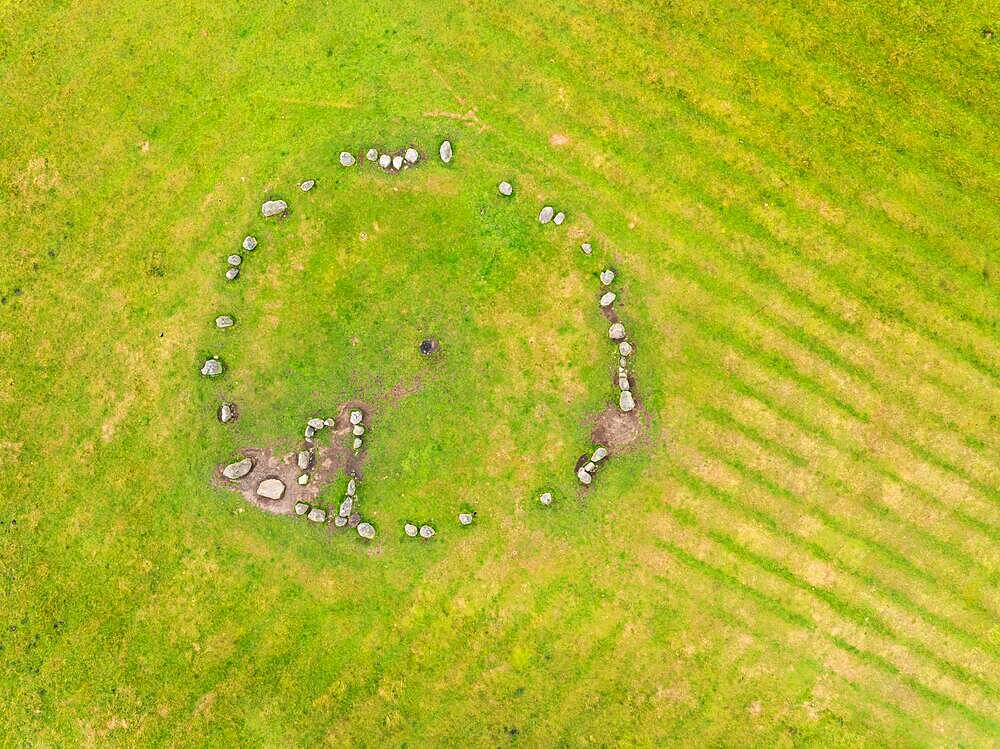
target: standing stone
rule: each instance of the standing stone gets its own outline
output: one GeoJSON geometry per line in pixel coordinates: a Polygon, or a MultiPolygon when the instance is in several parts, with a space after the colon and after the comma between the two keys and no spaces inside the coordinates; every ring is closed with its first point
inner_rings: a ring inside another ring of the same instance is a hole
{"type": "Polygon", "coordinates": [[[348,518],[351,514],[353,509],[354,501],[352,497],[348,496],[340,503],[338,514],[343,517],[348,518]]]}
{"type": "Polygon", "coordinates": [[[422,525],[419,530],[419,534],[423,539],[428,539],[435,535],[435,530],[431,526],[427,525],[422,525]]]}
{"type": "Polygon", "coordinates": [[[260,482],[256,490],[257,495],[269,500],[279,500],[283,496],[285,489],[285,485],[280,479],[274,478],[269,478],[260,482]]]}
{"type": "Polygon", "coordinates": [[[461,513],[458,515],[458,519],[461,525],[466,526],[471,525],[473,521],[473,515],[469,513],[461,513]]]}
{"type": "Polygon", "coordinates": [[[587,242],[581,244],[581,250],[584,254],[588,256],[592,254],[592,247],[591,243],[587,242]]]}
{"type": "Polygon", "coordinates": [[[452,145],[449,140],[445,140],[440,144],[439,153],[440,159],[445,163],[449,163],[453,157],[453,150],[452,145]]]}
{"type": "Polygon", "coordinates": [[[355,164],[355,157],[349,152],[344,151],[340,153],[339,158],[340,164],[345,167],[349,167],[355,164]]]}
{"type": "Polygon", "coordinates": [[[356,490],[356,480],[352,477],[347,484],[346,494],[349,496],[355,496],[356,490]]]}
{"type": "Polygon", "coordinates": [[[581,467],[577,472],[578,478],[583,485],[588,485],[592,482],[592,478],[591,474],[581,467]]]}
{"type": "Polygon", "coordinates": [[[334,519],[334,523],[336,527],[345,527],[348,523],[348,518],[342,517],[338,515],[334,519]]]}
{"type": "Polygon", "coordinates": [[[374,527],[369,522],[363,522],[357,525],[357,531],[359,536],[367,540],[374,539],[376,532],[374,527]]]}
{"type": "Polygon", "coordinates": [[[539,223],[544,224],[549,223],[552,219],[554,215],[554,209],[550,206],[544,206],[540,212],[538,218],[539,223]]]}
{"type": "Polygon", "coordinates": [[[284,214],[288,208],[288,204],[283,200],[268,200],[263,203],[261,209],[262,216],[266,218],[284,214]]]}
{"type": "Polygon", "coordinates": [[[305,470],[309,468],[312,462],[312,455],[308,450],[298,451],[297,460],[297,465],[300,470],[305,470]]]}
{"type": "Polygon", "coordinates": [[[633,410],[635,406],[635,402],[631,393],[629,390],[622,390],[620,394],[619,401],[620,410],[623,412],[628,412],[633,410]]]}
{"type": "Polygon", "coordinates": [[[633,351],[633,346],[627,341],[621,341],[618,346],[621,357],[626,357],[630,355],[633,351]]]}
{"type": "Polygon", "coordinates": [[[625,338],[625,329],[622,323],[616,322],[611,325],[609,329],[609,337],[614,340],[621,340],[625,338]]]}
{"type": "Polygon", "coordinates": [[[242,261],[242,257],[236,254],[232,254],[227,257],[227,261],[230,266],[237,267],[241,265],[242,261]]]}
{"type": "Polygon", "coordinates": [[[600,280],[602,284],[606,286],[610,285],[613,281],[615,277],[614,272],[609,269],[607,269],[600,273],[600,280]]]}
{"type": "Polygon", "coordinates": [[[404,161],[402,156],[396,155],[398,156],[393,157],[392,161],[392,165],[394,169],[398,171],[402,168],[404,161]]]}
{"type": "Polygon", "coordinates": [[[307,503],[303,502],[296,502],[294,509],[295,514],[299,516],[305,515],[309,511],[310,507],[307,503]]]}
{"type": "Polygon", "coordinates": [[[419,155],[416,149],[409,147],[405,152],[404,157],[407,162],[411,164],[415,164],[418,161],[419,155]]]}
{"type": "Polygon", "coordinates": [[[315,185],[317,181],[310,179],[302,182],[299,186],[301,191],[306,192],[310,191],[315,185]]]}
{"type": "Polygon", "coordinates": [[[223,475],[228,479],[233,480],[237,480],[247,475],[253,469],[253,462],[251,458],[245,458],[237,462],[227,465],[223,470],[223,475]]]}
{"type": "Polygon", "coordinates": [[[308,512],[307,516],[308,520],[313,522],[320,523],[325,522],[327,517],[326,513],[323,509],[319,508],[313,508],[308,512]]]}
{"type": "Polygon", "coordinates": [[[226,271],[225,276],[228,281],[233,281],[238,277],[240,273],[240,269],[237,267],[231,267],[226,271]]]}
{"type": "Polygon", "coordinates": [[[607,457],[608,453],[607,449],[602,446],[598,446],[595,450],[590,460],[595,463],[599,462],[607,457]]]}
{"type": "Polygon", "coordinates": [[[230,316],[226,315],[222,315],[217,317],[215,321],[216,326],[220,329],[224,329],[230,327],[234,325],[234,319],[230,316]]]}
{"type": "Polygon", "coordinates": [[[392,157],[387,154],[382,154],[379,158],[379,165],[384,169],[388,169],[391,164],[392,157]]]}
{"type": "Polygon", "coordinates": [[[249,235],[244,238],[242,244],[242,248],[246,251],[253,251],[257,247],[258,243],[255,237],[249,235]]]}
{"type": "Polygon", "coordinates": [[[298,485],[303,486],[307,485],[309,481],[310,477],[308,473],[303,473],[298,476],[297,481],[298,485]]]}
{"type": "Polygon", "coordinates": [[[620,376],[618,380],[620,390],[625,391],[630,390],[630,384],[627,376],[620,376]]]}
{"type": "Polygon", "coordinates": [[[540,503],[545,506],[551,506],[553,499],[551,492],[544,492],[539,498],[540,503]]]}
{"type": "Polygon", "coordinates": [[[614,302],[616,298],[616,294],[612,292],[606,292],[600,299],[600,307],[608,307],[614,302]]]}
{"type": "Polygon", "coordinates": [[[361,423],[363,419],[363,413],[359,410],[351,410],[349,418],[351,425],[356,425],[361,423]]]}
{"type": "Polygon", "coordinates": [[[513,191],[513,187],[509,182],[505,181],[500,181],[498,188],[500,194],[508,197],[512,195],[513,191]]]}
{"type": "Polygon", "coordinates": [[[565,213],[560,210],[553,218],[553,223],[556,225],[560,225],[564,222],[565,218],[565,213]]]}
{"type": "Polygon", "coordinates": [[[410,537],[415,537],[418,532],[418,527],[411,523],[405,523],[403,528],[406,535],[410,537]]]}
{"type": "Polygon", "coordinates": [[[366,156],[367,160],[373,162],[377,161],[379,155],[377,149],[372,148],[367,151],[366,156]]]}
{"type": "Polygon", "coordinates": [[[228,423],[236,418],[236,409],[234,404],[224,403],[220,407],[218,417],[222,423],[228,423]]]}
{"type": "Polygon", "coordinates": [[[353,449],[356,451],[360,450],[362,446],[362,439],[359,437],[355,437],[353,441],[353,449]]]}
{"type": "Polygon", "coordinates": [[[201,370],[201,375],[212,377],[220,375],[223,370],[221,363],[218,359],[214,358],[206,360],[201,370]]]}

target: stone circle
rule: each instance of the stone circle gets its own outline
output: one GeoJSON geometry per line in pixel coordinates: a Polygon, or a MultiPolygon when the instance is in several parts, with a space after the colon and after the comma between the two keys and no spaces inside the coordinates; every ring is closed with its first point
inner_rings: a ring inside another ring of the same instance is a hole
{"type": "Polygon", "coordinates": [[[267,218],[277,216],[285,213],[288,209],[288,204],[283,200],[270,200],[266,201],[262,204],[261,211],[263,217],[267,218]]]}
{"type": "Polygon", "coordinates": [[[228,465],[223,470],[223,475],[228,479],[233,480],[237,480],[242,478],[249,474],[253,467],[253,460],[248,457],[228,465]]]}
{"type": "Polygon", "coordinates": [[[256,490],[257,495],[266,499],[275,500],[279,500],[283,496],[285,489],[285,485],[280,479],[274,478],[267,478],[259,483],[256,490]]]}

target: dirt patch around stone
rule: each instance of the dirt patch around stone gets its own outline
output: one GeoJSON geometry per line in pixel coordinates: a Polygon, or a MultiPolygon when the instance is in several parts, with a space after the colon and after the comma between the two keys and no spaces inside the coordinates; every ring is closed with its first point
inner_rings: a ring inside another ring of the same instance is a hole
{"type": "Polygon", "coordinates": [[[648,431],[647,419],[638,402],[635,410],[626,413],[622,412],[616,405],[610,404],[595,417],[591,438],[593,444],[605,446],[611,455],[618,454],[626,451],[637,443],[648,431]]]}

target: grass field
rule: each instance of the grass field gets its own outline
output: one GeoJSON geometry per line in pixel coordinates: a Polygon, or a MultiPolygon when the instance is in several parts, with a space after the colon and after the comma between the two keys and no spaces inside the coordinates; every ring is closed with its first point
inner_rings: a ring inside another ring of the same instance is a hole
{"type": "Polygon", "coordinates": [[[1000,746],[1000,153],[1000,17],[991,3],[601,2],[173,2],[13,1],[0,10],[0,746],[81,746],[1000,746]],[[305,419],[355,397],[373,405],[361,504],[379,532],[372,544],[291,518],[266,516],[212,483],[218,467],[250,445],[295,450],[305,419]],[[607,325],[597,306],[599,270],[618,269],[619,310],[636,343],[635,370],[646,432],[583,492],[572,471],[597,414],[613,398],[607,325]],[[338,152],[414,145],[433,158],[399,176],[337,164],[338,152]],[[249,232],[261,241],[235,284],[224,282],[225,258],[249,232]],[[439,534],[427,544],[404,537],[407,519],[434,522],[439,534]],[[271,195],[291,202],[286,220],[264,222],[258,208],[271,195]],[[568,212],[563,227],[540,227],[535,216],[546,202],[568,212]],[[208,355],[221,355],[227,372],[214,381],[197,373],[208,355]],[[214,416],[223,398],[239,404],[240,420],[224,427],[214,416]],[[440,354],[425,360],[416,349],[426,334],[441,339],[440,354]],[[474,526],[460,529],[454,516],[465,507],[479,511],[474,526]],[[456,145],[451,165],[434,156],[444,137],[456,145]],[[236,316],[234,329],[215,330],[217,314],[236,316]],[[505,201],[495,188],[506,177],[517,192],[505,201]]]}

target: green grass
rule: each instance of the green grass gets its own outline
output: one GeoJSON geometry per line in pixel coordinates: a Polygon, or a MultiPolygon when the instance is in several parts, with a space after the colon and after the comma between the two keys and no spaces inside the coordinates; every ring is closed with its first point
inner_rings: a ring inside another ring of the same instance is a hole
{"type": "Polygon", "coordinates": [[[0,8],[0,683],[0,746],[995,746],[1000,740],[1000,430],[998,66],[1000,17],[986,2],[969,5],[632,2],[484,3],[124,3],[17,3],[0,8]],[[305,419],[356,397],[374,405],[360,507],[380,532],[372,544],[289,518],[265,516],[211,484],[214,470],[246,446],[295,449],[305,419]],[[606,322],[596,306],[599,270],[615,266],[621,313],[637,344],[636,380],[649,428],[634,451],[614,458],[585,495],[570,469],[588,444],[593,416],[611,399],[606,322]],[[397,177],[337,164],[339,151],[414,144],[431,156],[445,136],[456,144],[451,166],[432,159],[397,177]],[[235,285],[223,281],[224,259],[248,232],[261,240],[235,285]],[[272,195],[290,200],[287,220],[263,221],[258,205],[272,195]],[[534,217],[546,201],[568,212],[564,227],[539,227],[534,217]],[[404,519],[436,524],[431,544],[404,538],[404,519]],[[213,415],[224,397],[240,405],[241,419],[224,428],[213,415]],[[197,369],[213,353],[225,360],[225,376],[207,382],[197,369]],[[440,356],[424,360],[415,347],[429,333],[442,340],[440,356]],[[457,512],[478,510],[474,527],[458,528],[457,512]],[[513,200],[496,195],[500,178],[514,182],[513,200]],[[233,314],[236,327],[218,332],[215,315],[233,314]],[[553,508],[537,505],[541,490],[555,492],[553,508]]]}

